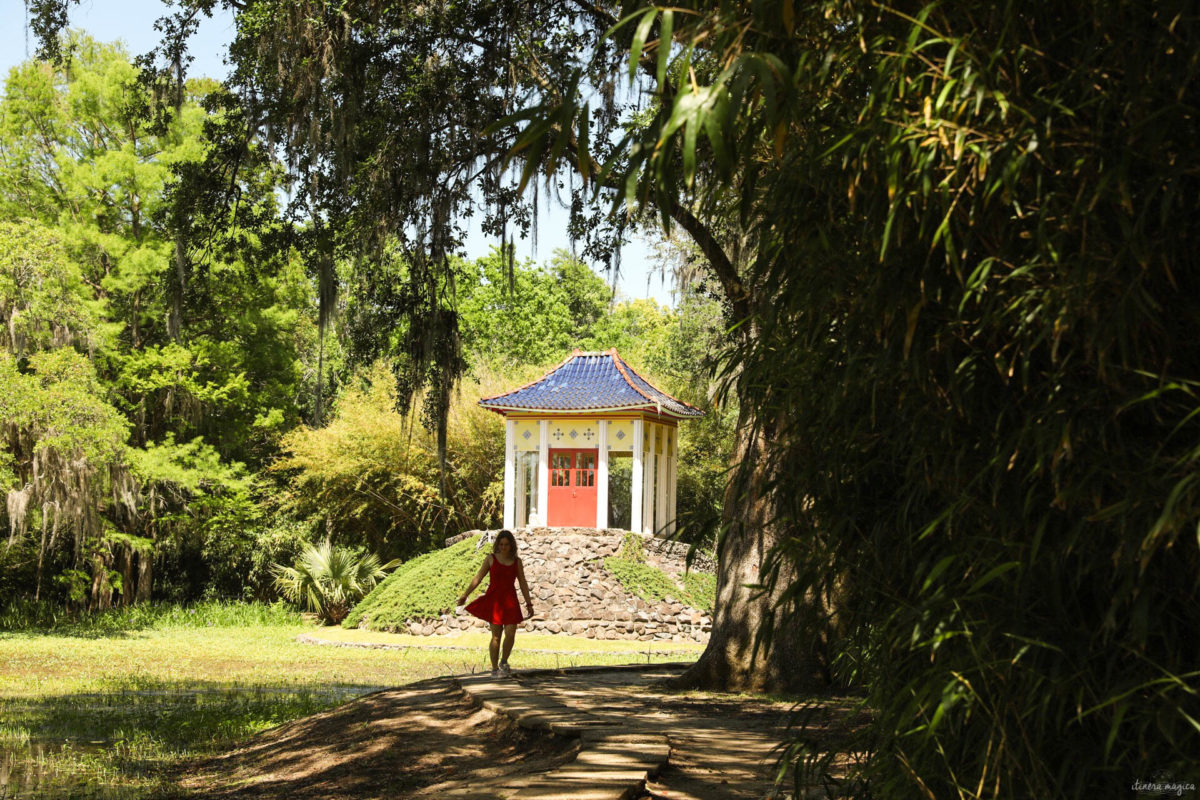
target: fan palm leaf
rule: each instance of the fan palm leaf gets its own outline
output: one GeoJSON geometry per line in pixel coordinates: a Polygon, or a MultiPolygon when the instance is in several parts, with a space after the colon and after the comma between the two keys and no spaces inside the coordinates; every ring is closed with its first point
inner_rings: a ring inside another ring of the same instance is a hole
{"type": "Polygon", "coordinates": [[[274,565],[275,588],[287,599],[312,611],[326,624],[337,624],[346,616],[354,602],[369,592],[395,563],[382,564],[375,554],[364,554],[353,548],[333,546],[328,538],[323,543],[309,545],[293,566],[274,565]]]}

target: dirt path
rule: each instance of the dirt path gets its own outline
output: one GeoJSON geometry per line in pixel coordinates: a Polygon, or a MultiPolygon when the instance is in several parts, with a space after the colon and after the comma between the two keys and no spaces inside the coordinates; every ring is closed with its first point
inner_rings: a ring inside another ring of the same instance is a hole
{"type": "Polygon", "coordinates": [[[541,737],[518,729],[490,712],[469,707],[451,678],[439,678],[365,696],[332,710],[269,730],[234,752],[195,765],[179,782],[181,787],[204,797],[306,800],[369,800],[376,798],[472,797],[494,799],[498,788],[525,775],[551,769],[573,758],[577,743],[555,737],[541,737]]]}
{"type": "MultiPolygon", "coordinates": [[[[587,758],[580,739],[532,731],[514,724],[533,696],[542,715],[565,717],[583,715],[602,727],[654,737],[663,742],[665,765],[633,796],[648,800],[755,800],[769,796],[789,797],[790,781],[775,789],[781,744],[795,732],[788,727],[797,714],[794,704],[736,695],[666,692],[659,683],[679,668],[641,667],[628,669],[531,672],[488,684],[497,713],[469,701],[455,678],[433,679],[361,697],[341,707],[267,731],[232,753],[197,764],[178,780],[182,789],[204,797],[306,800],[370,800],[374,798],[472,798],[494,800],[571,772],[576,757],[587,758]]],[[[860,721],[850,700],[828,698],[805,709],[807,735],[833,744],[860,721]]]]}

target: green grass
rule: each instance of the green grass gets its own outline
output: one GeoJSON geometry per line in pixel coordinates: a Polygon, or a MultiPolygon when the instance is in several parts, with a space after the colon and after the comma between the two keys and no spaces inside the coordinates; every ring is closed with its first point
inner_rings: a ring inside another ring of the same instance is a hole
{"type": "Polygon", "coordinates": [[[118,634],[139,630],[276,625],[293,625],[301,623],[302,617],[292,606],[279,602],[273,604],[253,603],[207,602],[190,605],[150,603],[114,608],[95,613],[70,613],[55,605],[28,601],[14,601],[0,609],[0,632],[38,631],[85,638],[118,634]]]}
{"type": "MultiPolygon", "coordinates": [[[[32,797],[109,797],[126,800],[164,794],[178,795],[165,776],[186,758],[225,750],[235,741],[291,719],[312,714],[373,690],[434,676],[481,671],[488,666],[483,636],[460,640],[472,649],[438,650],[325,647],[297,642],[300,633],[352,635],[356,633],[304,623],[293,613],[269,607],[210,607],[191,610],[162,607],[126,618],[138,627],[118,629],[112,617],[70,622],[53,630],[0,631],[0,771],[10,762],[14,781],[29,771],[44,775],[32,797]],[[223,625],[221,621],[257,619],[267,622],[223,625]]],[[[521,632],[511,661],[516,669],[689,659],[695,653],[655,643],[655,651],[634,656],[573,637],[552,637],[559,652],[530,652],[536,640],[521,632]]]]}
{"type": "MultiPolygon", "coordinates": [[[[531,633],[522,631],[517,634],[516,649],[525,653],[548,652],[563,654],[597,653],[624,654],[629,662],[644,657],[646,653],[682,658],[698,655],[705,646],[692,642],[614,640],[592,639],[576,636],[531,633]]],[[[470,631],[431,637],[357,629],[323,628],[314,632],[313,636],[329,641],[352,643],[394,645],[400,647],[439,647],[478,650],[486,647],[491,635],[485,631],[470,631]]]]}
{"type": "Polygon", "coordinates": [[[444,612],[452,612],[456,601],[482,563],[487,553],[475,548],[480,537],[476,536],[457,543],[453,546],[422,555],[403,564],[383,581],[355,607],[343,622],[343,627],[354,628],[363,624],[372,630],[389,631],[401,630],[407,620],[434,617],[444,612]]]}

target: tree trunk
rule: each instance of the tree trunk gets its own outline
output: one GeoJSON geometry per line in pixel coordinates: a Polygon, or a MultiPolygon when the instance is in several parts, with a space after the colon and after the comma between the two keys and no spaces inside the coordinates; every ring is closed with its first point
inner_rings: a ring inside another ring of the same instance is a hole
{"type": "Polygon", "coordinates": [[[98,553],[92,557],[92,571],[93,579],[90,594],[90,610],[97,611],[106,610],[112,606],[112,597],[113,591],[109,576],[110,563],[108,558],[104,555],[98,553]]]}
{"type": "Polygon", "coordinates": [[[126,545],[121,549],[120,570],[122,578],[120,594],[121,606],[130,606],[133,602],[135,587],[135,569],[136,551],[130,546],[126,545]]]}
{"type": "Polygon", "coordinates": [[[797,579],[789,561],[782,559],[770,588],[763,588],[767,578],[763,572],[773,548],[782,543],[785,534],[776,520],[769,487],[775,486],[770,460],[762,456],[769,442],[744,403],[736,435],[735,458],[738,465],[725,491],[724,530],[718,549],[718,583],[713,625],[708,645],[697,662],[671,684],[676,688],[780,693],[804,691],[826,686],[828,678],[823,636],[819,633],[825,614],[819,603],[807,598],[797,606],[785,595],[797,579]]]}
{"type": "Polygon", "coordinates": [[[137,581],[136,592],[134,596],[134,602],[140,603],[149,601],[151,596],[152,582],[153,550],[139,550],[137,557],[137,581]]]}

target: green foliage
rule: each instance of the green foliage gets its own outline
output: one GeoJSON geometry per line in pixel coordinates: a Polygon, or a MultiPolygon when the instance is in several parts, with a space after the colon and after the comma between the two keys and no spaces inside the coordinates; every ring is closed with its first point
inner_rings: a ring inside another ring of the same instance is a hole
{"type": "Polygon", "coordinates": [[[281,443],[286,454],[273,468],[288,473],[292,489],[290,501],[295,514],[329,526],[340,541],[353,541],[387,557],[411,556],[462,530],[498,522],[502,489],[498,484],[504,428],[496,416],[478,407],[475,401],[487,391],[480,385],[465,386],[456,397],[447,422],[447,455],[444,495],[440,491],[440,475],[435,438],[412,418],[396,413],[397,394],[391,374],[381,362],[342,393],[328,426],[316,429],[301,427],[286,435],[281,443]]]}
{"type": "MultiPolygon", "coordinates": [[[[224,462],[215,447],[198,438],[178,443],[170,433],[163,442],[130,450],[131,469],[141,485],[146,511],[154,514],[149,533],[154,537],[153,552],[164,584],[169,588],[162,596],[179,602],[204,596],[267,599],[261,572],[253,582],[245,562],[254,558],[246,551],[261,533],[263,514],[258,498],[262,490],[259,480],[248,474],[243,464],[224,462]]],[[[287,550],[282,557],[290,557],[295,550],[287,550]]]]}
{"type": "Polygon", "coordinates": [[[693,570],[689,570],[682,577],[683,598],[687,603],[695,608],[712,612],[715,604],[717,581],[716,574],[693,570]]]}
{"type": "Polygon", "coordinates": [[[365,554],[358,550],[346,547],[335,547],[327,540],[320,544],[307,546],[292,567],[276,565],[273,570],[276,588],[288,599],[317,613],[319,619],[327,624],[340,624],[356,601],[372,590],[379,579],[385,575],[385,568],[374,554],[365,554]]]}
{"type": "Polygon", "coordinates": [[[86,349],[109,346],[110,332],[101,325],[104,303],[96,299],[84,280],[79,264],[70,256],[63,240],[56,232],[34,221],[0,221],[0,324],[0,347],[18,356],[68,343],[77,343],[86,349]]]}
{"type": "Polygon", "coordinates": [[[86,458],[96,466],[119,462],[125,457],[128,425],[124,417],[106,401],[91,362],[70,348],[34,353],[26,360],[24,370],[7,352],[0,352],[0,419],[19,430],[33,443],[30,449],[36,451],[52,449],[64,454],[86,458]]]}
{"type": "Polygon", "coordinates": [[[680,599],[681,591],[672,579],[659,569],[642,562],[615,556],[604,558],[605,569],[616,578],[627,591],[648,602],[656,602],[669,598],[680,599]]]}
{"type": "Polygon", "coordinates": [[[384,631],[403,630],[408,620],[433,618],[443,613],[453,612],[457,598],[470,582],[486,556],[477,549],[481,537],[473,536],[446,548],[427,553],[402,564],[355,607],[342,623],[345,628],[362,627],[384,631]]]}
{"type": "MultiPolygon", "coordinates": [[[[1117,776],[1165,771],[1191,776],[1200,742],[1200,657],[1190,621],[1198,618],[1200,466],[1200,287],[1197,283],[1197,53],[1200,19],[1190,3],[876,3],[831,1],[814,3],[700,4],[684,15],[657,6],[625,9],[638,18],[628,61],[658,101],[622,144],[607,180],[626,189],[625,199],[664,216],[683,204],[738,246],[704,249],[739,328],[726,347],[721,368],[746,413],[748,440],[764,442],[736,475],[728,502],[764,509],[783,542],[765,562],[784,599],[776,613],[809,642],[828,643],[831,668],[852,670],[876,716],[847,747],[867,754],[841,788],[849,795],[955,797],[1092,797],[1109,792],[1117,776]],[[675,45],[654,38],[671,23],[675,45]]],[[[526,118],[550,169],[589,112],[583,97],[526,118]]],[[[842,756],[812,757],[818,771],[842,756]]]]}
{"type": "Polygon", "coordinates": [[[656,377],[665,376],[665,368],[670,361],[668,339],[672,329],[681,322],[670,310],[661,306],[653,299],[637,299],[616,304],[592,329],[589,337],[583,344],[583,349],[600,351],[615,347],[626,361],[656,377]]]}
{"type": "Polygon", "coordinates": [[[692,607],[712,613],[715,600],[716,575],[689,570],[682,578],[682,585],[661,570],[647,563],[644,548],[638,535],[629,532],[625,537],[619,554],[604,559],[604,568],[616,578],[627,591],[648,602],[658,602],[669,598],[680,601],[692,607]]]}
{"type": "Polygon", "coordinates": [[[608,307],[611,291],[602,279],[584,264],[558,250],[548,266],[540,267],[527,262],[513,264],[510,272],[508,260],[496,249],[489,256],[464,265],[459,290],[458,310],[464,351],[472,356],[474,361],[496,369],[524,365],[543,365],[560,362],[575,347],[586,348],[598,338],[597,329],[609,318],[608,307]]]}
{"type": "Polygon", "coordinates": [[[273,454],[280,430],[295,424],[300,414],[296,399],[313,322],[306,306],[312,294],[301,261],[271,238],[278,227],[273,172],[260,151],[243,152],[243,173],[220,181],[237,199],[231,212],[216,196],[196,199],[190,179],[210,148],[222,114],[213,98],[217,84],[203,81],[180,85],[177,105],[154,112],[151,86],[123,49],[71,32],[62,39],[72,58],[61,63],[25,62],[9,72],[0,106],[0,227],[0,421],[10,432],[0,453],[0,479],[24,489],[9,525],[15,537],[30,531],[30,522],[49,526],[39,543],[36,573],[19,591],[32,595],[47,589],[97,605],[147,598],[156,582],[161,595],[195,599],[221,565],[202,560],[216,538],[254,538],[258,517],[244,463],[257,467],[273,454]]]}
{"type": "Polygon", "coordinates": [[[277,501],[271,499],[265,500],[257,496],[253,516],[243,525],[214,525],[204,542],[199,557],[207,567],[201,579],[202,595],[207,598],[234,598],[264,602],[276,597],[272,567],[278,563],[293,563],[315,538],[310,525],[290,518],[277,510],[272,513],[263,507],[277,501]]]}
{"type": "Polygon", "coordinates": [[[116,635],[132,631],[151,630],[171,630],[195,628],[241,628],[263,626],[296,625],[302,623],[299,614],[284,603],[237,603],[209,601],[190,605],[167,603],[146,603],[87,613],[67,613],[57,604],[14,599],[0,608],[0,632],[37,631],[84,638],[116,635]]]}

